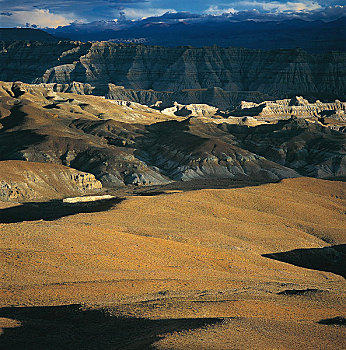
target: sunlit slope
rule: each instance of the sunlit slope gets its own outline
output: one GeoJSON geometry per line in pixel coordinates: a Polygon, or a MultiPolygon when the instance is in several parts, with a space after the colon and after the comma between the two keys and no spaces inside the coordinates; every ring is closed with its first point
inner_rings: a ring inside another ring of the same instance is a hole
{"type": "MultiPolygon", "coordinates": [[[[20,306],[57,305],[76,303],[94,307],[106,307],[112,314],[163,320],[168,319],[221,317],[226,319],[223,323],[199,329],[169,334],[154,345],[159,349],[279,349],[308,348],[343,349],[344,327],[318,324],[320,320],[345,315],[345,285],[341,270],[344,265],[345,221],[345,184],[341,182],[303,178],[284,180],[280,183],[232,189],[208,189],[185,192],[171,191],[155,196],[127,196],[109,211],[66,216],[52,221],[39,220],[0,224],[1,238],[1,306],[16,305],[20,306]]],[[[17,205],[1,202],[0,211],[12,210],[17,205]]],[[[6,327],[12,327],[18,323],[4,318],[1,323],[6,327]]],[[[134,347],[136,338],[130,340],[134,347]]]]}
{"type": "Polygon", "coordinates": [[[261,256],[261,254],[277,253],[298,248],[314,248],[327,246],[327,242],[335,244],[345,243],[344,197],[345,183],[303,178],[285,180],[281,183],[234,189],[204,190],[164,194],[157,196],[129,197],[109,211],[98,213],[79,214],[62,218],[51,222],[41,221],[26,222],[1,225],[2,260],[5,271],[3,302],[61,303],[69,301],[110,301],[111,295],[140,293],[165,288],[171,289],[192,288],[226,288],[235,284],[262,283],[271,281],[304,284],[325,282],[325,277],[338,281],[341,277],[325,272],[319,272],[278,262],[261,256]],[[30,291],[33,287],[36,291],[33,296],[30,291]],[[9,287],[13,292],[5,292],[9,287]]]}

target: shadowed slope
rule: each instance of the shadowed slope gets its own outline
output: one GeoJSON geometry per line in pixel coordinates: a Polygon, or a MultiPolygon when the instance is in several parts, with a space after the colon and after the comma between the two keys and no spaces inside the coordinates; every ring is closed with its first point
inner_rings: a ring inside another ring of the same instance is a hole
{"type": "Polygon", "coordinates": [[[159,340],[167,333],[198,328],[222,322],[222,319],[214,318],[168,319],[151,320],[142,318],[118,317],[112,316],[103,310],[95,310],[81,309],[80,305],[66,305],[55,307],[38,307],[4,308],[0,309],[0,316],[20,321],[22,325],[18,327],[5,329],[0,337],[0,347],[4,349],[23,350],[41,350],[45,349],[56,350],[95,350],[126,349],[131,350],[152,349],[151,344],[159,340]]]}
{"type": "Polygon", "coordinates": [[[245,126],[224,124],[219,126],[222,130],[227,130],[238,142],[239,147],[255,153],[281,165],[294,169],[302,175],[322,178],[333,176],[345,176],[346,172],[345,168],[346,140],[346,134],[303,119],[291,118],[292,119],[279,121],[275,124],[263,125],[251,128],[245,126]]]}
{"type": "MultiPolygon", "coordinates": [[[[14,85],[4,82],[0,89],[1,100],[0,107],[0,124],[4,127],[0,129],[0,159],[18,159],[44,163],[53,163],[66,165],[78,170],[92,173],[103,183],[113,186],[117,186],[135,182],[165,183],[170,182],[158,173],[133,156],[133,136],[141,133],[141,126],[136,127],[129,123],[122,123],[118,121],[106,120],[101,117],[102,112],[115,109],[108,119],[120,109],[126,118],[126,112],[123,107],[117,106],[110,102],[101,104],[105,101],[100,98],[95,103],[95,107],[88,105],[89,109],[81,102],[70,99],[65,96],[55,96],[53,92],[38,87],[31,93],[15,85],[23,93],[18,98],[12,97],[14,85]],[[53,93],[62,109],[53,108],[48,110],[44,108],[53,93]]],[[[146,108],[150,112],[136,111],[144,114],[150,120],[156,121],[155,117],[161,116],[159,112],[146,108]]]]}
{"type": "MultiPolygon", "coordinates": [[[[17,159],[24,160],[23,152],[27,149],[45,141],[46,136],[38,133],[35,129],[25,127],[28,114],[22,110],[20,101],[18,101],[10,108],[6,114],[4,112],[0,113],[0,160],[17,159]],[[5,116],[1,117],[3,113],[5,116]]],[[[4,104],[7,102],[4,98],[4,104]]]]}
{"type": "Polygon", "coordinates": [[[345,135],[341,132],[304,120],[289,119],[272,124],[251,127],[238,125],[230,125],[228,119],[216,119],[204,117],[195,117],[185,118],[165,115],[151,108],[137,104],[119,102],[119,104],[94,96],[82,96],[54,92],[47,87],[29,85],[17,83],[0,83],[0,94],[3,98],[0,104],[0,123],[4,126],[0,130],[0,159],[21,159],[35,162],[63,164],[82,171],[91,173],[106,186],[113,187],[131,184],[138,185],[147,185],[166,184],[175,180],[210,179],[255,179],[261,182],[269,182],[291,177],[297,177],[301,174],[317,177],[345,176],[345,135]]]}
{"type": "Polygon", "coordinates": [[[319,324],[328,325],[333,325],[346,326],[346,318],[341,316],[336,316],[338,317],[327,319],[323,319],[318,322],[319,324]]]}
{"type": "Polygon", "coordinates": [[[70,203],[64,203],[58,200],[54,200],[49,202],[39,202],[27,203],[8,208],[0,209],[0,223],[19,223],[25,221],[34,221],[41,220],[52,221],[67,216],[74,215],[80,213],[90,213],[106,211],[112,208],[123,200],[122,198],[114,198],[110,199],[105,199],[92,202],[70,203]]]}
{"type": "Polygon", "coordinates": [[[58,43],[47,43],[33,42],[28,46],[26,42],[0,42],[3,49],[0,55],[0,79],[10,81],[18,80],[30,83],[39,82],[69,83],[75,81],[93,84],[98,89],[109,83],[136,89],[152,89],[158,91],[176,91],[184,89],[196,89],[216,87],[232,91],[255,91],[271,95],[276,99],[297,95],[314,96],[321,99],[328,97],[344,99],[345,93],[344,67],[345,53],[328,52],[318,55],[311,55],[300,49],[296,49],[265,51],[231,47],[224,48],[214,47],[193,48],[184,46],[172,48],[154,46],[117,44],[110,42],[100,42],[86,43],[62,41],[58,43]]]}
{"type": "Polygon", "coordinates": [[[333,246],[321,248],[297,249],[285,252],[276,253],[268,254],[263,254],[262,256],[272,259],[292,264],[296,266],[312,269],[331,272],[338,274],[346,278],[346,244],[342,244],[333,246]]]}
{"type": "Polygon", "coordinates": [[[186,181],[198,178],[208,179],[213,178],[227,178],[254,179],[261,181],[274,181],[288,177],[299,177],[298,173],[291,169],[284,167],[239,147],[237,139],[232,135],[226,132],[213,123],[205,123],[198,119],[190,117],[182,121],[170,121],[158,123],[147,126],[147,132],[137,139],[138,148],[135,153],[136,156],[161,169],[162,173],[173,179],[186,181]]]}

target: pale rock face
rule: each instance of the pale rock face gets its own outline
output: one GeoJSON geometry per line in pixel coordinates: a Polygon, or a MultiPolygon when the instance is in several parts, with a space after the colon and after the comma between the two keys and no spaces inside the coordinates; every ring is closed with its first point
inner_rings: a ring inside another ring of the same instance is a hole
{"type": "Polygon", "coordinates": [[[94,193],[102,189],[102,183],[96,179],[94,175],[78,171],[74,169],[55,164],[46,164],[12,160],[10,161],[0,161],[0,199],[6,201],[25,201],[29,200],[36,201],[62,197],[73,194],[87,194],[94,193]]]}
{"type": "Polygon", "coordinates": [[[161,113],[166,114],[172,116],[181,116],[206,117],[210,117],[215,116],[218,112],[218,108],[204,104],[192,104],[184,105],[177,103],[179,102],[174,102],[174,104],[172,107],[168,107],[161,110],[161,113]]]}
{"type": "Polygon", "coordinates": [[[101,195],[99,196],[95,195],[93,196],[74,197],[72,197],[63,199],[63,203],[81,203],[99,201],[106,200],[115,198],[115,196],[109,195],[101,195]]]}
{"type": "Polygon", "coordinates": [[[231,115],[238,116],[252,116],[258,119],[281,119],[288,117],[295,116],[301,118],[317,117],[330,114],[334,114],[338,119],[343,120],[346,118],[346,102],[341,102],[338,100],[328,103],[323,103],[318,100],[314,103],[311,103],[306,99],[301,96],[297,96],[293,99],[288,99],[272,101],[265,101],[258,103],[242,101],[240,105],[234,110],[230,112],[231,115]]]}

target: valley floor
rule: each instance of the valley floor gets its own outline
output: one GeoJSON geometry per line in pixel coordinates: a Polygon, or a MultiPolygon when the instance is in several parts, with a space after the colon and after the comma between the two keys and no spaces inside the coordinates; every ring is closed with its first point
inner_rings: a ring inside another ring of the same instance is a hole
{"type": "Polygon", "coordinates": [[[346,347],[345,316],[346,227],[345,222],[346,187],[344,182],[295,177],[276,183],[230,188],[208,188],[194,184],[196,190],[163,186],[158,190],[116,194],[122,197],[102,211],[74,213],[70,212],[50,218],[17,216],[18,220],[5,220],[7,214],[14,210],[18,213],[27,210],[23,204],[0,202],[0,264],[2,271],[0,295],[0,349],[9,349],[278,349],[342,349],[346,347]]]}

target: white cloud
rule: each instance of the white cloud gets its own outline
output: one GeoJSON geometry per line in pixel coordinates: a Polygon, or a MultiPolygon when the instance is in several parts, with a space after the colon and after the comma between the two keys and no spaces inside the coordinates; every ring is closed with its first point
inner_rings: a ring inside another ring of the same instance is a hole
{"type": "Polygon", "coordinates": [[[225,13],[229,13],[232,14],[236,12],[238,12],[233,8],[219,8],[218,6],[212,5],[205,11],[203,11],[207,14],[214,15],[220,15],[225,13]]]}
{"type": "Polygon", "coordinates": [[[55,28],[59,26],[67,25],[76,20],[78,18],[71,14],[65,15],[51,13],[49,10],[43,9],[33,9],[35,10],[16,11],[12,11],[12,16],[6,16],[0,15],[1,25],[5,27],[23,26],[27,23],[34,24],[40,27],[51,27],[55,28]]]}
{"type": "Polygon", "coordinates": [[[234,14],[240,11],[244,11],[258,10],[262,12],[268,12],[272,13],[283,12],[291,12],[310,11],[317,10],[323,8],[318,3],[309,0],[296,2],[292,1],[282,3],[278,1],[271,1],[271,2],[244,0],[245,1],[232,2],[233,8],[221,7],[215,5],[211,5],[204,13],[212,15],[234,14]]]}
{"type": "Polygon", "coordinates": [[[291,12],[295,12],[308,10],[308,11],[320,9],[323,7],[317,3],[313,1],[288,2],[283,3],[276,1],[269,2],[253,1],[240,1],[233,4],[236,8],[239,7],[242,9],[257,9],[266,11],[271,12],[281,12],[286,11],[291,12]]]}
{"type": "Polygon", "coordinates": [[[177,11],[173,9],[153,8],[123,8],[122,11],[128,19],[136,19],[149,17],[154,16],[160,16],[168,12],[176,13],[177,11]]]}

